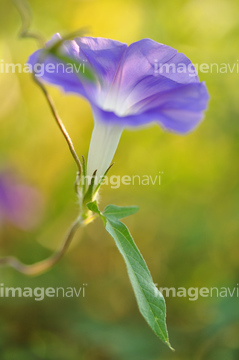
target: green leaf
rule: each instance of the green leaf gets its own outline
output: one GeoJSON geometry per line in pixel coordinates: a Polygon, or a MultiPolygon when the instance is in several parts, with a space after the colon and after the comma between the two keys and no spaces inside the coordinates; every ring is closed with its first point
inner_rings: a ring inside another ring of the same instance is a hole
{"type": "Polygon", "coordinates": [[[126,264],[129,276],[136,298],[139,309],[141,314],[157,336],[173,350],[169,342],[168,334],[166,324],[166,306],[163,296],[154,283],[148,268],[128,229],[119,219],[133,214],[139,210],[137,206],[120,207],[113,205],[108,205],[102,215],[98,207],[96,201],[87,204],[88,208],[99,215],[103,221],[106,229],[113,238],[126,264]]]}
{"type": "Polygon", "coordinates": [[[107,174],[111,168],[114,164],[115,163],[112,163],[105,172],[103,176],[101,178],[99,182],[94,191],[94,195],[95,194],[97,193],[105,178],[107,174]]]}
{"type": "Polygon", "coordinates": [[[105,226],[106,226],[106,220],[105,215],[104,217],[98,208],[97,202],[95,199],[95,201],[87,203],[87,208],[91,211],[99,215],[102,219],[105,226]]]}
{"type": "Polygon", "coordinates": [[[125,261],[129,276],[136,298],[139,309],[141,314],[157,336],[173,350],[169,342],[166,324],[166,306],[163,296],[155,285],[147,266],[142,256],[134,242],[132,237],[130,234],[128,228],[118,219],[132,214],[138,211],[138,207],[134,206],[126,207],[119,207],[112,205],[107,206],[103,214],[100,212],[95,201],[95,203],[89,206],[91,209],[100,215],[108,232],[113,238],[117,247],[125,261]]]}
{"type": "Polygon", "coordinates": [[[99,215],[101,215],[100,209],[99,211],[97,204],[97,201],[95,201],[87,203],[87,206],[89,210],[99,215]]]}
{"type": "Polygon", "coordinates": [[[109,218],[109,217],[117,219],[119,219],[132,215],[138,211],[140,207],[136,206],[119,207],[115,205],[108,205],[104,211],[104,215],[109,218]]]}
{"type": "Polygon", "coordinates": [[[84,196],[83,203],[86,204],[92,201],[93,195],[94,186],[95,178],[97,170],[96,169],[91,178],[91,180],[89,186],[87,190],[87,191],[84,196]]]}

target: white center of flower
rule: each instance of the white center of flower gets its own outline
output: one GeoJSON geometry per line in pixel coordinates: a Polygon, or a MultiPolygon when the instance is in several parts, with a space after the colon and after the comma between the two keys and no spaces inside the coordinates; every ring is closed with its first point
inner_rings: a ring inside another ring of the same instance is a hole
{"type": "Polygon", "coordinates": [[[122,117],[128,115],[129,113],[129,108],[127,98],[126,99],[124,94],[124,97],[117,88],[112,86],[109,91],[101,91],[98,101],[98,106],[105,110],[113,112],[118,116],[122,117]]]}

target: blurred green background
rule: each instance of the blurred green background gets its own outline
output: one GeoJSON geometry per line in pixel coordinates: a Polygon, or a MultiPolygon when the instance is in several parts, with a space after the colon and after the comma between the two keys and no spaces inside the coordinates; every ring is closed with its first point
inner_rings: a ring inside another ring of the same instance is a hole
{"type": "MultiPolygon", "coordinates": [[[[186,137],[163,132],[157,125],[136,132],[124,131],[110,174],[121,175],[156,175],[162,170],[161,186],[122,186],[117,190],[105,185],[101,193],[101,208],[110,203],[121,205],[140,205],[140,212],[125,221],[129,228],[150,269],[155,282],[164,287],[235,287],[239,281],[239,213],[238,160],[239,76],[237,72],[220,74],[214,73],[199,74],[202,81],[206,81],[211,98],[205,120],[196,131],[186,137]]],[[[0,360],[56,359],[109,360],[172,360],[233,360],[239,359],[239,297],[201,298],[195,302],[185,298],[167,298],[167,322],[171,342],[176,351],[172,352],[158,340],[139,314],[123,261],[112,240],[105,231],[101,222],[97,221],[79,232],[70,250],[61,262],[49,272],[36,278],[28,278],[9,268],[0,268],[0,283],[7,287],[81,287],[83,283],[87,285],[85,298],[49,298],[39,301],[29,298],[0,298],[0,360]]],[[[71,222],[77,216],[77,202],[74,192],[75,166],[62,136],[56,126],[44,98],[28,74],[0,74],[0,170],[12,168],[23,181],[39,191],[42,204],[36,224],[28,229],[22,230],[6,221],[0,224],[0,256],[15,255],[25,262],[30,263],[46,258],[60,243],[71,222]]],[[[47,1],[31,0],[30,4],[34,18],[32,28],[38,30],[48,39],[56,32],[67,33],[86,26],[91,36],[107,37],[129,43],[148,37],[171,46],[186,54],[195,63],[228,63],[232,65],[238,62],[239,22],[239,4],[237,0],[197,0],[193,1],[131,0],[98,1],[90,0],[47,1]]],[[[90,106],[81,98],[62,94],[59,90],[49,87],[58,110],[72,138],[79,155],[86,156],[93,124],[90,106]]],[[[21,40],[17,36],[21,20],[10,0],[0,0],[0,60],[24,64],[30,54],[37,49],[32,39],[21,40]]]]}

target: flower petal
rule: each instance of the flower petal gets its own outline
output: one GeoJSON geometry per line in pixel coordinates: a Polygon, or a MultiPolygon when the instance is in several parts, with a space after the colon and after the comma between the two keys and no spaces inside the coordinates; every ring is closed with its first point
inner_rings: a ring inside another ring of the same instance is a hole
{"type": "MultiPolygon", "coordinates": [[[[192,63],[187,57],[171,47],[161,44],[149,39],[143,39],[128,46],[122,43],[108,39],[84,37],[69,41],[64,41],[60,50],[69,57],[88,64],[94,70],[98,79],[96,83],[91,83],[84,78],[79,78],[76,73],[66,73],[63,68],[60,72],[45,73],[40,77],[44,80],[60,86],[66,91],[77,93],[87,98],[91,104],[96,118],[105,123],[122,127],[129,126],[134,127],[156,121],[167,130],[182,133],[190,131],[196,126],[203,117],[203,111],[206,109],[209,97],[205,84],[200,83],[192,63]]],[[[40,50],[30,57],[29,61],[33,66],[38,61],[44,50],[40,50]]],[[[49,56],[44,60],[44,64],[52,63],[57,65],[60,61],[55,57],[49,56]]],[[[47,46],[56,41],[58,35],[56,35],[47,46]]]]}
{"type": "Polygon", "coordinates": [[[128,108],[132,106],[132,104],[154,94],[176,87],[181,84],[196,83],[200,83],[194,67],[189,59],[183,54],[172,48],[149,39],[144,39],[130,45],[125,52],[124,59],[121,63],[121,67],[114,81],[115,86],[118,90],[118,108],[121,109],[124,107],[125,113],[129,113],[128,108]]]}
{"type": "MultiPolygon", "coordinates": [[[[70,41],[64,41],[60,48],[61,53],[79,62],[79,66],[82,64],[82,67],[74,67],[75,72],[71,71],[70,66],[54,56],[49,55],[45,56],[45,50],[39,50],[30,56],[28,63],[30,65],[37,68],[37,64],[42,64],[45,72],[41,73],[41,69],[39,65],[38,77],[49,83],[61,86],[65,90],[63,91],[79,94],[85,97],[91,102],[99,104],[104,97],[104,93],[108,92],[123,53],[128,45],[108,39],[84,37],[70,41]],[[92,83],[80,76],[80,72],[83,71],[83,64],[86,66],[90,66],[96,75],[97,79],[97,83],[92,83]],[[54,70],[48,71],[47,70],[51,65],[54,70]]],[[[47,47],[51,46],[56,40],[56,34],[47,44],[47,47]]]]}
{"type": "Polygon", "coordinates": [[[193,130],[203,118],[204,114],[203,112],[207,106],[209,96],[206,87],[204,83],[181,85],[174,89],[163,93],[160,98],[157,94],[146,100],[148,101],[136,105],[142,105],[138,112],[124,116],[117,116],[114,112],[106,111],[96,106],[93,107],[96,117],[109,124],[112,124],[131,127],[143,126],[151,122],[159,123],[163,128],[169,131],[180,133],[186,133],[193,130]]]}

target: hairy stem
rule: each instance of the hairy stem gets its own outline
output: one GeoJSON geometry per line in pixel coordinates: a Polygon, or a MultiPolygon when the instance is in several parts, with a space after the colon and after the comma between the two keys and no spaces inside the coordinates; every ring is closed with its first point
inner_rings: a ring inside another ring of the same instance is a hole
{"type": "MultiPolygon", "coordinates": [[[[88,211],[85,213],[81,213],[79,218],[72,224],[67,235],[60,248],[50,257],[44,260],[31,265],[24,264],[16,258],[11,256],[0,258],[0,266],[9,266],[26,275],[32,276],[39,275],[53,267],[63,256],[66,252],[78,228],[91,222],[95,217],[95,215],[90,215],[88,211]]],[[[80,176],[82,172],[82,167],[73,145],[72,141],[59,116],[51,98],[46,89],[39,79],[38,80],[33,72],[33,79],[42,91],[46,99],[57,124],[65,139],[72,155],[76,163],[78,170],[77,175],[80,176]]],[[[21,17],[22,25],[20,32],[20,37],[24,37],[33,38],[38,41],[40,46],[44,45],[44,40],[42,36],[36,33],[33,33],[29,31],[31,23],[31,14],[27,2],[20,0],[12,0],[18,11],[21,17]]]]}
{"type": "Polygon", "coordinates": [[[44,38],[41,33],[35,32],[31,32],[29,29],[31,25],[31,19],[32,21],[31,12],[27,2],[26,1],[18,0],[12,0],[12,1],[16,8],[20,16],[22,21],[21,28],[19,32],[19,37],[24,38],[30,38],[35,39],[38,43],[40,47],[44,47],[45,42],[44,38]]]}
{"type": "Polygon", "coordinates": [[[33,78],[36,84],[39,86],[43,93],[47,101],[51,111],[55,119],[57,124],[63,135],[67,143],[71,153],[76,163],[78,170],[78,174],[81,175],[82,171],[82,166],[74,147],[73,143],[64,125],[59,116],[55,107],[53,103],[53,101],[46,89],[39,79],[33,74],[33,78]]]}
{"type": "Polygon", "coordinates": [[[24,264],[16,258],[11,256],[0,258],[0,266],[9,266],[13,268],[19,272],[29,276],[34,276],[39,275],[45,272],[50,269],[59,262],[68,249],[73,239],[76,232],[80,226],[83,226],[94,220],[95,216],[96,215],[92,215],[92,216],[86,219],[87,220],[82,220],[82,218],[78,218],[71,226],[66,237],[63,242],[61,246],[53,255],[46,259],[42,261],[36,262],[35,264],[29,265],[24,264]]]}
{"type": "MultiPolygon", "coordinates": [[[[38,33],[32,33],[29,29],[31,25],[31,14],[27,2],[20,0],[12,0],[18,11],[21,18],[22,24],[19,34],[20,37],[25,38],[31,38],[36,39],[40,47],[44,47],[45,42],[42,35],[38,33]]],[[[82,167],[79,159],[75,150],[71,139],[65,127],[58,114],[51,98],[49,94],[43,84],[36,77],[33,72],[33,78],[35,82],[41,89],[47,101],[51,111],[57,123],[59,128],[67,142],[68,146],[77,166],[79,175],[81,174],[82,167]]]]}

